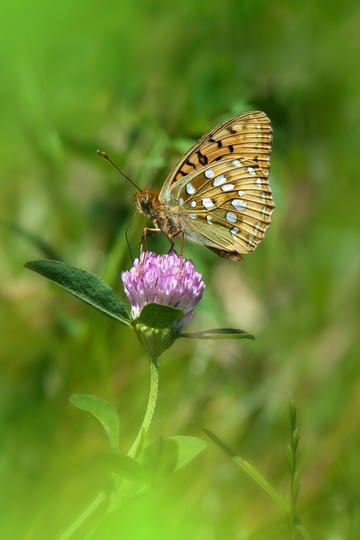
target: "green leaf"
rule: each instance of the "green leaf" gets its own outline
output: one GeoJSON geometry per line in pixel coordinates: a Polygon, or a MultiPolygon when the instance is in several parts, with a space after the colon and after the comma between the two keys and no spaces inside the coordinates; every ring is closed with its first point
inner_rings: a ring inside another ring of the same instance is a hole
{"type": "Polygon", "coordinates": [[[290,507],[288,501],[271,485],[259,471],[243,458],[239,456],[211,431],[205,428],[204,430],[209,437],[232,459],[234,463],[264,490],[282,509],[288,512],[290,507]]]}
{"type": "Polygon", "coordinates": [[[27,262],[24,266],[46,277],[91,306],[120,322],[129,325],[129,317],[123,304],[120,298],[111,287],[96,275],[84,270],[64,264],[63,262],[51,260],[38,260],[27,262]]]}
{"type": "Polygon", "coordinates": [[[183,311],[179,309],[173,307],[160,304],[156,303],[150,303],[143,307],[138,318],[133,321],[134,325],[140,323],[153,328],[170,328],[176,320],[181,319],[184,315],[183,311]]]}
{"type": "Polygon", "coordinates": [[[142,460],[143,469],[149,485],[155,483],[171,473],[176,469],[178,448],[175,441],[159,437],[146,448],[142,460]]]}
{"type": "Polygon", "coordinates": [[[254,336],[245,331],[240,329],[224,328],[217,329],[212,329],[200,332],[190,333],[181,333],[180,337],[195,339],[250,339],[254,340],[255,338],[254,336]]]}
{"type": "Polygon", "coordinates": [[[120,454],[116,455],[113,454],[109,455],[105,455],[97,456],[97,463],[95,463],[104,474],[109,473],[114,473],[122,478],[133,481],[138,483],[143,481],[143,476],[142,466],[134,459],[128,456],[120,454]]]}
{"type": "Polygon", "coordinates": [[[113,405],[97,396],[85,394],[73,394],[69,399],[71,403],[80,409],[85,411],[92,415],[94,418],[98,420],[103,427],[108,438],[111,449],[115,454],[118,450],[119,442],[119,417],[113,405]]]}
{"type": "Polygon", "coordinates": [[[177,445],[178,450],[177,455],[177,459],[176,463],[175,470],[177,470],[185,466],[207,447],[207,444],[201,439],[197,437],[189,436],[173,436],[168,439],[174,441],[177,445]]]}
{"type": "Polygon", "coordinates": [[[106,493],[111,494],[118,484],[120,479],[126,479],[138,485],[144,485],[144,476],[141,465],[135,460],[122,454],[107,453],[105,454],[91,454],[84,456],[80,463],[77,462],[76,471],[73,471],[79,485],[85,482],[94,492],[101,490],[106,493]]]}

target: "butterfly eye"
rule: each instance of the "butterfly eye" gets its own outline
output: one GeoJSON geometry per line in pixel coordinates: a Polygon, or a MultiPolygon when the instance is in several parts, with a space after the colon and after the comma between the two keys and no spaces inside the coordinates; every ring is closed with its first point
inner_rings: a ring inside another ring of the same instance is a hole
{"type": "Polygon", "coordinates": [[[139,212],[149,215],[149,212],[151,204],[151,198],[150,194],[146,191],[138,190],[140,191],[135,192],[134,195],[135,203],[137,208],[139,212]]]}
{"type": "Polygon", "coordinates": [[[147,214],[149,213],[150,205],[150,197],[149,193],[143,193],[140,199],[140,201],[141,211],[147,214]]]}

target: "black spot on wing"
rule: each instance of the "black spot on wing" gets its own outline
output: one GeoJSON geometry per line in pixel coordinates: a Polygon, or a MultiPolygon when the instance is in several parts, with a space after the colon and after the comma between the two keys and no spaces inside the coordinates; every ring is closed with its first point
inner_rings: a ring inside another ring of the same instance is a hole
{"type": "Polygon", "coordinates": [[[208,164],[208,160],[207,156],[201,153],[201,151],[197,151],[196,153],[198,157],[200,164],[203,165],[203,166],[208,164]]]}

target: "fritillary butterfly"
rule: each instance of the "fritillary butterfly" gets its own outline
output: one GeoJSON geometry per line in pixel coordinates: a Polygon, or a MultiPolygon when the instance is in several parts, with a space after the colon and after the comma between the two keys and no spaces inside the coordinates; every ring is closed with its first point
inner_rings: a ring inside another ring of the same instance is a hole
{"type": "Polygon", "coordinates": [[[150,218],[154,225],[154,229],[145,229],[154,233],[163,232],[172,243],[174,237],[181,234],[182,238],[205,246],[220,256],[233,261],[241,260],[243,254],[253,251],[261,241],[270,222],[274,205],[268,179],[269,175],[272,138],[272,130],[270,120],[264,112],[254,111],[236,116],[218,125],[200,139],[179,161],[170,173],[160,191],[138,190],[134,194],[137,209],[150,218]]]}

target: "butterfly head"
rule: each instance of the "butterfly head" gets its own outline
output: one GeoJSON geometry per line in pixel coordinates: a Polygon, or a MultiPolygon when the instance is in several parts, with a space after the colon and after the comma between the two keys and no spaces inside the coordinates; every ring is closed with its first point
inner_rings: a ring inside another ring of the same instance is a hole
{"type": "Polygon", "coordinates": [[[156,203],[158,199],[158,191],[151,191],[146,189],[144,190],[139,190],[134,192],[134,197],[137,210],[147,216],[150,216],[150,210],[156,203]]]}

